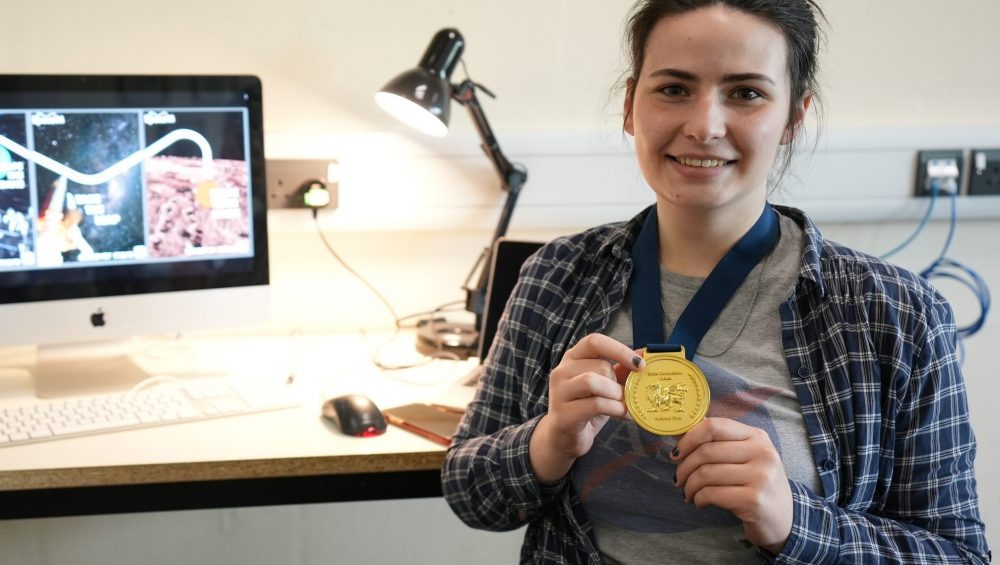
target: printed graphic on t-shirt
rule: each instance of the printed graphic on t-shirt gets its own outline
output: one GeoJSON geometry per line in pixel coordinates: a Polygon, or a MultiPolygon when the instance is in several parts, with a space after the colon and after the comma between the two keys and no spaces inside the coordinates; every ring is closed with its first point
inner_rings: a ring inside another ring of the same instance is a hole
{"type": "MultiPolygon", "coordinates": [[[[676,446],[677,438],[659,436],[645,431],[633,422],[613,419],[606,424],[587,455],[579,459],[574,470],[573,480],[591,519],[634,532],[653,533],[677,533],[701,528],[739,525],[740,521],[729,512],[718,508],[697,509],[691,504],[684,504],[682,491],[672,485],[677,466],[669,459],[669,453],[676,446]]],[[[765,430],[780,453],[780,439],[765,403],[781,391],[775,387],[753,387],[742,377],[696,357],[696,364],[705,372],[711,391],[711,403],[707,416],[728,418],[765,430]]]]}

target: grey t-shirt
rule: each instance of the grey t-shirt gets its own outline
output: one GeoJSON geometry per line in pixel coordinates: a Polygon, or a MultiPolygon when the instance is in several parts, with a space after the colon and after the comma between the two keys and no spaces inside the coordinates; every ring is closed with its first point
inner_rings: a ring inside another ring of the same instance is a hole
{"type": "MultiPolygon", "coordinates": [[[[727,511],[717,508],[698,509],[683,502],[683,493],[672,484],[676,466],[668,457],[677,439],[650,434],[632,422],[612,419],[604,426],[589,453],[577,461],[572,478],[594,528],[599,548],[606,563],[760,563],[761,557],[744,536],[740,521],[727,511]]],[[[710,416],[730,418],[765,430],[781,456],[787,476],[818,492],[819,481],[797,398],[788,372],[781,336],[779,305],[790,298],[797,280],[803,243],[803,231],[792,219],[781,216],[781,236],[768,261],[756,265],[705,336],[693,361],[705,372],[711,391],[710,416]]],[[[704,279],[680,275],[660,269],[666,335],[704,279]]],[[[604,333],[626,344],[632,344],[632,322],[629,298],[615,314],[604,333]]]]}

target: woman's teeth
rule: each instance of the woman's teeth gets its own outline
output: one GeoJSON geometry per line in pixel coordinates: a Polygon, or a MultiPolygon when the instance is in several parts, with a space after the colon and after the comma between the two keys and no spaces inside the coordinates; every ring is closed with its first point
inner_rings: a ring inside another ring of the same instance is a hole
{"type": "Polygon", "coordinates": [[[707,159],[705,160],[681,157],[675,159],[682,164],[689,166],[696,167],[710,168],[724,166],[730,161],[722,160],[707,159]]]}

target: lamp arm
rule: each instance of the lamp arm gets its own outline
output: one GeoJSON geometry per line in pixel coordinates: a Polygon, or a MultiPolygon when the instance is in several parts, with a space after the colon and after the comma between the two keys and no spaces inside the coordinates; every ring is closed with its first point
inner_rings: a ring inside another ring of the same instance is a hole
{"type": "Polygon", "coordinates": [[[452,98],[466,107],[481,139],[481,147],[491,161],[502,182],[502,187],[508,194],[490,245],[482,253],[467,278],[465,291],[467,290],[466,309],[476,315],[476,326],[479,327],[485,307],[486,287],[490,276],[492,243],[505,235],[521,189],[527,180],[527,172],[524,167],[511,163],[502,152],[476,96],[476,88],[481,89],[491,95],[488,90],[467,79],[461,83],[453,86],[452,98]],[[468,283],[479,266],[482,266],[476,285],[469,288],[468,283]]]}
{"type": "Polygon", "coordinates": [[[483,251],[466,280],[467,286],[477,268],[481,267],[476,285],[473,287],[465,286],[467,294],[466,301],[466,309],[476,315],[476,328],[481,326],[481,318],[485,310],[485,301],[488,281],[490,276],[492,262],[491,258],[493,243],[505,234],[521,188],[526,180],[526,172],[522,170],[520,175],[514,175],[515,183],[510,185],[504,206],[501,211],[500,217],[493,238],[488,246],[483,251]]]}
{"type": "Polygon", "coordinates": [[[481,89],[492,97],[492,94],[488,90],[467,78],[466,80],[452,88],[452,98],[462,105],[466,107],[480,137],[481,147],[493,164],[503,184],[503,190],[509,191],[512,184],[516,184],[517,177],[525,177],[520,179],[520,185],[523,185],[527,174],[510,162],[502,152],[476,95],[476,90],[481,89]]]}

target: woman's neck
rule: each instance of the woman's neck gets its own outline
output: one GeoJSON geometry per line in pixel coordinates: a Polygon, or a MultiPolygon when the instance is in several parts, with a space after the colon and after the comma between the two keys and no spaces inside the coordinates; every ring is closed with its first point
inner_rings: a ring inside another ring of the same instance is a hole
{"type": "Polygon", "coordinates": [[[764,205],[764,201],[749,203],[753,205],[734,205],[708,210],[675,207],[660,200],[657,206],[659,233],[660,263],[670,271],[687,276],[707,277],[725,254],[747,233],[757,220],[764,205]]]}

